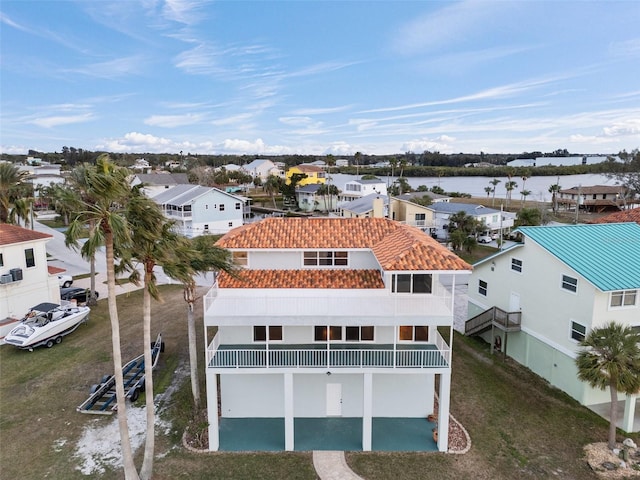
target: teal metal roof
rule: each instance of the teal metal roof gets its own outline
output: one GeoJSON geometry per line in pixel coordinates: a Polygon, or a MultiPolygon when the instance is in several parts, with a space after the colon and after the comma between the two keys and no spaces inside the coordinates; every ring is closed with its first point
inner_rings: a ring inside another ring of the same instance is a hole
{"type": "Polygon", "coordinates": [[[636,223],[615,223],[611,224],[594,224],[530,227],[521,227],[517,229],[525,236],[525,242],[533,240],[590,282],[602,291],[634,289],[640,288],[640,225],[636,223]]]}

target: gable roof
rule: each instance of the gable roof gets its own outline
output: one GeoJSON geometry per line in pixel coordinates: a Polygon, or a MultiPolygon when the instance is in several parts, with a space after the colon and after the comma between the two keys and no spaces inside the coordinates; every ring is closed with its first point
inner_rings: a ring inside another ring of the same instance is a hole
{"type": "Polygon", "coordinates": [[[383,270],[404,271],[441,271],[445,270],[470,271],[472,267],[428,235],[416,228],[384,218],[270,218],[254,223],[235,228],[221,238],[216,244],[222,248],[248,250],[259,249],[290,249],[299,250],[322,249],[367,249],[372,250],[383,270]]]}
{"type": "Polygon", "coordinates": [[[52,238],[52,235],[14,225],[4,223],[0,223],[0,246],[15,244],[32,241],[52,238]]]}
{"type": "Polygon", "coordinates": [[[340,208],[357,214],[362,214],[373,210],[373,203],[376,198],[381,198],[383,201],[383,205],[388,206],[389,204],[389,197],[385,195],[381,195],[376,193],[372,193],[362,197],[343,203],[340,208]]]}
{"type": "Polygon", "coordinates": [[[184,184],[188,183],[188,178],[187,174],[183,173],[174,173],[152,174],[143,174],[141,173],[136,175],[140,181],[144,184],[149,185],[173,185],[184,184]]]}
{"type": "Polygon", "coordinates": [[[532,227],[519,227],[518,229],[527,239],[531,239],[602,291],[636,289],[640,288],[640,226],[636,223],[594,224],[532,227]]]}
{"type": "Polygon", "coordinates": [[[323,170],[322,168],[315,165],[305,164],[295,166],[291,167],[291,170],[296,169],[301,172],[306,173],[313,173],[322,172],[323,170]]]}
{"type": "Polygon", "coordinates": [[[493,209],[476,204],[445,202],[435,202],[427,207],[437,213],[450,214],[454,214],[462,211],[471,216],[477,216],[495,214],[501,214],[500,210],[493,209]]]}
{"type": "Polygon", "coordinates": [[[640,207],[632,209],[619,211],[602,217],[598,219],[594,220],[588,223],[596,224],[607,223],[614,223],[635,222],[640,224],[640,207]]]}

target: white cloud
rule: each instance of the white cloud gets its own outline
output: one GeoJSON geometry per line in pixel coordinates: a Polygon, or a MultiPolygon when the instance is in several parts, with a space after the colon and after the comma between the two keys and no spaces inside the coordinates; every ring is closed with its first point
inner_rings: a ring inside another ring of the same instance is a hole
{"type": "Polygon", "coordinates": [[[84,123],[93,120],[94,116],[90,113],[83,114],[64,116],[53,116],[37,118],[29,121],[28,123],[34,124],[41,127],[47,128],[51,128],[63,125],[73,124],[80,123],[84,123]]]}
{"type": "Polygon", "coordinates": [[[245,124],[249,121],[253,119],[254,115],[253,113],[244,113],[230,116],[223,118],[217,119],[211,122],[212,125],[219,126],[245,124]]]}
{"type": "Polygon", "coordinates": [[[134,55],[91,64],[78,68],[69,69],[63,70],[69,73],[83,74],[88,76],[107,79],[122,77],[141,73],[144,69],[145,61],[143,57],[139,55],[134,55]]]}
{"type": "Polygon", "coordinates": [[[147,118],[143,121],[146,125],[163,127],[168,128],[197,124],[202,122],[205,116],[201,114],[184,114],[182,115],[154,115],[147,118]]]}
{"type": "Polygon", "coordinates": [[[632,119],[628,120],[614,123],[612,126],[603,128],[603,131],[606,136],[638,135],[640,135],[640,119],[632,119]]]}
{"type": "Polygon", "coordinates": [[[439,137],[434,139],[415,139],[404,143],[399,149],[403,152],[411,152],[420,153],[428,150],[431,151],[438,151],[442,153],[453,153],[453,147],[452,143],[455,142],[455,138],[445,135],[439,137]]]}

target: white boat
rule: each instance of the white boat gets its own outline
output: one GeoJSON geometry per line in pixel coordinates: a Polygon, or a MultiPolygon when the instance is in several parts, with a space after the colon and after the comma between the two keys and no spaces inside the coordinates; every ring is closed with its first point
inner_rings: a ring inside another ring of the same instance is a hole
{"type": "Polygon", "coordinates": [[[52,303],[42,303],[31,308],[18,326],[14,327],[4,339],[5,343],[13,345],[19,348],[32,350],[36,347],[44,345],[50,348],[55,344],[59,344],[64,336],[74,331],[79,325],[88,320],[90,308],[86,306],[78,306],[73,302],[64,302],[60,305],[52,303]]]}

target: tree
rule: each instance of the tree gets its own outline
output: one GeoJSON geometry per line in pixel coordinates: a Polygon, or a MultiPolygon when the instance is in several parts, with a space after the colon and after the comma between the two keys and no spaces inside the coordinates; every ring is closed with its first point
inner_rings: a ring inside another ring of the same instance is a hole
{"type": "Polygon", "coordinates": [[[131,191],[128,180],[129,173],[126,169],[113,164],[107,154],[103,154],[97,160],[96,167],[88,167],[85,172],[87,176],[85,181],[95,203],[83,203],[83,209],[76,214],[66,233],[66,244],[77,248],[79,238],[87,224],[94,223],[97,227],[89,232],[89,236],[81,248],[82,256],[91,257],[100,246],[105,245],[108,294],[108,308],[111,325],[113,363],[116,387],[117,416],[119,428],[125,478],[127,480],[135,480],[139,478],[135,467],[128,428],[121,354],[119,322],[116,295],[116,283],[115,278],[116,270],[115,259],[117,254],[120,261],[119,265],[129,265],[131,239],[123,208],[127,204],[131,191]]]}
{"type": "Polygon", "coordinates": [[[512,191],[517,187],[517,183],[514,181],[510,180],[505,183],[505,188],[507,193],[506,197],[507,201],[507,209],[509,206],[510,201],[511,199],[512,191]]]}
{"type": "Polygon", "coordinates": [[[27,172],[21,172],[18,167],[10,163],[4,162],[0,162],[0,223],[8,223],[11,209],[14,202],[22,197],[21,192],[28,174],[27,172]]]}
{"type": "Polygon", "coordinates": [[[333,197],[337,196],[340,192],[337,186],[329,184],[324,184],[319,186],[317,192],[316,190],[316,195],[322,195],[324,200],[324,211],[333,210],[333,197]]]}
{"type": "Polygon", "coordinates": [[[490,195],[493,191],[492,187],[488,186],[486,187],[484,187],[484,190],[487,194],[488,199],[490,195]]]}
{"type": "Polygon", "coordinates": [[[215,237],[205,235],[193,238],[189,243],[176,249],[176,262],[164,265],[165,272],[168,276],[182,282],[184,290],[183,295],[188,308],[187,313],[190,367],[192,393],[196,410],[200,409],[200,390],[198,380],[198,357],[196,343],[196,332],[193,312],[195,303],[198,298],[196,294],[196,283],[194,277],[199,274],[215,271],[224,271],[234,276],[238,273],[238,269],[233,260],[231,252],[215,245],[215,237]]]}
{"type": "Polygon", "coordinates": [[[33,212],[33,199],[29,197],[24,198],[18,198],[14,199],[12,207],[9,213],[9,217],[8,222],[20,225],[20,220],[22,220],[26,229],[30,224],[30,218],[33,212]]]}
{"type": "Polygon", "coordinates": [[[280,180],[277,176],[273,175],[269,175],[267,179],[263,185],[264,191],[270,196],[273,202],[274,208],[277,208],[275,198],[275,194],[280,191],[281,184],[280,180]]]}
{"type": "Polygon", "coordinates": [[[541,224],[541,214],[539,209],[533,208],[521,208],[517,213],[515,222],[516,226],[535,226],[541,224]]]}
{"type": "Polygon", "coordinates": [[[622,159],[623,163],[621,171],[612,174],[608,174],[609,178],[614,178],[618,184],[623,185],[628,192],[627,195],[636,195],[640,194],[640,150],[637,148],[628,153],[624,149],[617,155],[622,159]]]}
{"type": "Polygon", "coordinates": [[[550,185],[548,190],[552,195],[552,209],[554,214],[557,213],[557,195],[562,187],[557,183],[554,184],[550,185]]]}
{"type": "Polygon", "coordinates": [[[588,383],[591,387],[603,390],[609,387],[610,397],[610,420],[608,440],[608,448],[614,449],[616,441],[616,430],[618,411],[618,393],[633,394],[640,392],[640,334],[630,326],[626,326],[612,321],[602,327],[594,328],[580,344],[583,348],[578,354],[576,361],[579,379],[588,383]]]}
{"type": "Polygon", "coordinates": [[[521,193],[521,208],[524,208],[525,200],[526,202],[526,197],[530,195],[531,193],[531,191],[527,190],[523,190],[519,193],[521,193]]]}
{"type": "Polygon", "coordinates": [[[496,205],[495,204],[495,196],[496,186],[502,181],[494,177],[494,179],[489,182],[492,186],[492,191],[493,195],[492,200],[492,206],[496,205]]]}
{"type": "MultiPolygon", "coordinates": [[[[140,473],[141,480],[147,480],[152,477],[154,457],[155,435],[155,415],[153,387],[151,320],[151,298],[161,302],[161,297],[158,289],[154,272],[155,266],[169,264],[175,261],[175,253],[180,247],[184,240],[172,230],[173,223],[166,220],[159,206],[152,200],[142,194],[140,190],[136,188],[127,204],[125,213],[130,232],[133,249],[132,259],[143,266],[143,336],[145,371],[146,433],[146,437],[143,461],[140,473]]],[[[129,279],[135,283],[139,283],[139,273],[138,269],[133,269],[129,279]]]]}
{"type": "Polygon", "coordinates": [[[356,175],[360,174],[359,173],[359,168],[361,161],[362,154],[359,151],[354,154],[354,158],[356,166],[356,175]]]}

